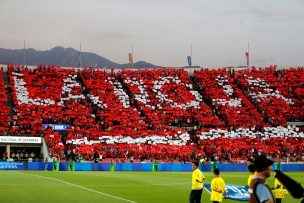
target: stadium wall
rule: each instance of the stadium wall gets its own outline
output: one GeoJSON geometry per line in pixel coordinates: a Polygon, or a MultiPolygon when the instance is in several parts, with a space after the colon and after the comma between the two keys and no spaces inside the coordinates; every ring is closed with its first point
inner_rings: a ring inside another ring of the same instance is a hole
{"type": "MultiPolygon", "coordinates": [[[[144,171],[149,172],[153,171],[174,172],[192,172],[192,164],[190,163],[182,164],[184,163],[160,163],[156,165],[152,163],[88,163],[74,163],[72,170],[68,162],[60,162],[59,165],[59,170],[62,171],[74,170],[77,171],[144,171]]],[[[53,163],[49,162],[46,167],[44,162],[0,162],[0,170],[53,170],[53,163]]],[[[212,167],[217,167],[223,172],[247,172],[247,164],[218,164],[217,166],[213,166],[209,164],[201,164],[199,168],[203,171],[211,171],[212,167]]],[[[287,172],[304,171],[304,164],[281,164],[281,171],[287,172]]],[[[276,168],[276,165],[273,166],[276,168]]]]}

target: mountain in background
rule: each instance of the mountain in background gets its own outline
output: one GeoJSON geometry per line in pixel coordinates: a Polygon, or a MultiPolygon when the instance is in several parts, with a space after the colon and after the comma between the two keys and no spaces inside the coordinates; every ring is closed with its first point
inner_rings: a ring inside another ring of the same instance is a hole
{"type": "MultiPolygon", "coordinates": [[[[25,50],[25,64],[30,65],[36,65],[40,64],[49,65],[56,65],[64,67],[79,67],[79,58],[80,52],[72,48],[66,48],[59,46],[46,51],[39,51],[31,48],[25,50]]],[[[112,61],[108,59],[93,53],[85,52],[81,52],[81,63],[82,67],[88,67],[90,66],[95,67],[95,66],[99,67],[120,68],[124,67],[126,68],[130,68],[129,64],[119,64],[112,61]]],[[[0,64],[23,64],[24,56],[24,49],[17,50],[7,49],[0,48],[0,64]]],[[[143,61],[139,61],[133,64],[133,68],[149,68],[158,67],[152,64],[143,61]]]]}
{"type": "MultiPolygon", "coordinates": [[[[161,66],[157,66],[150,63],[148,63],[144,61],[139,61],[133,64],[133,68],[138,68],[136,69],[143,68],[157,68],[161,66]]],[[[122,64],[118,67],[122,68],[124,67],[127,68],[131,68],[129,64],[122,64]]]]}

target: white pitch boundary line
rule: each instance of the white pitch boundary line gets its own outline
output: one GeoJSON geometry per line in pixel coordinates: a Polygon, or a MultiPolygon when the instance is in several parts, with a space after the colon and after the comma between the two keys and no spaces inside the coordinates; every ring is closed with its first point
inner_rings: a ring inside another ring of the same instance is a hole
{"type": "Polygon", "coordinates": [[[133,203],[137,203],[137,202],[130,200],[115,196],[105,193],[101,192],[88,188],[84,187],[80,185],[78,185],[64,181],[59,179],[43,176],[41,176],[33,174],[29,174],[15,171],[17,173],[25,175],[29,175],[31,176],[43,178],[56,181],[70,185],[76,187],[92,192],[102,195],[117,199],[124,201],[133,203]]]}
{"type": "MultiPolygon", "coordinates": [[[[183,182],[181,183],[172,183],[156,184],[151,184],[141,185],[137,184],[131,185],[118,185],[120,186],[114,185],[84,185],[87,186],[93,186],[108,187],[113,187],[115,186],[120,187],[139,186],[139,187],[146,186],[164,186],[179,185],[188,184],[192,182],[183,182]]],[[[2,185],[1,183],[0,185],[2,185]]]]}
{"type": "MultiPolygon", "coordinates": [[[[118,185],[95,185],[97,184],[93,185],[81,185],[84,187],[86,186],[91,187],[89,186],[98,187],[115,187],[113,186],[120,187],[131,187],[136,186],[140,187],[145,186],[169,186],[189,184],[192,182],[186,182],[184,183],[170,183],[164,184],[166,183],[162,184],[152,184],[140,185],[136,184],[132,185],[122,185],[116,186],[118,185]]],[[[14,185],[22,186],[29,185],[27,184],[18,184],[0,183],[0,186],[16,186],[14,185]]],[[[44,184],[43,184],[33,184],[36,186],[40,186],[38,185],[45,186],[44,184]]],[[[56,184],[58,185],[51,185],[54,186],[64,186],[62,185],[56,184]]],[[[31,175],[33,175],[32,173],[31,175]]]]}
{"type": "Polygon", "coordinates": [[[210,194],[211,194],[211,191],[209,190],[205,187],[204,187],[206,191],[210,194]]]}
{"type": "Polygon", "coordinates": [[[183,182],[181,183],[171,183],[157,184],[152,184],[150,185],[157,186],[166,186],[169,185],[167,186],[174,185],[178,185],[189,184],[192,182],[183,182]]]}

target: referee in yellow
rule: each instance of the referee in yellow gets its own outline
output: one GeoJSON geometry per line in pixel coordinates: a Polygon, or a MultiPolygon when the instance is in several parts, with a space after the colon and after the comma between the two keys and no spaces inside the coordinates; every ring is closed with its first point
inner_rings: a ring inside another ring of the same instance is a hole
{"type": "Polygon", "coordinates": [[[212,179],[211,184],[211,194],[210,199],[213,203],[217,203],[222,202],[223,197],[223,193],[226,193],[226,189],[224,180],[220,177],[220,173],[218,168],[215,168],[213,172],[215,176],[216,177],[212,179]]]}
{"type": "Polygon", "coordinates": [[[203,182],[205,178],[205,177],[201,171],[199,170],[198,165],[199,167],[199,162],[193,162],[192,165],[193,172],[192,175],[192,188],[189,199],[189,203],[200,203],[201,201],[201,197],[203,189],[203,182]]]}

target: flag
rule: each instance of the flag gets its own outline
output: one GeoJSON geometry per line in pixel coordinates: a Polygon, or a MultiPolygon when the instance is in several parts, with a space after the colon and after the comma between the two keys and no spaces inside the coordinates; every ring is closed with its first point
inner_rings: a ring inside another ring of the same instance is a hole
{"type": "MultiPolygon", "coordinates": [[[[240,201],[247,201],[248,203],[249,199],[248,186],[243,186],[230,184],[226,184],[226,196],[223,197],[226,199],[228,199],[240,201]]],[[[208,193],[211,193],[211,184],[205,182],[204,187],[208,193]]]]}
{"type": "Polygon", "coordinates": [[[128,54],[129,58],[129,63],[130,67],[133,67],[133,57],[132,53],[130,53],[128,54]]]}
{"type": "Polygon", "coordinates": [[[190,67],[191,67],[192,63],[192,61],[191,56],[187,56],[187,60],[190,67]]]}
{"type": "Polygon", "coordinates": [[[247,66],[249,66],[249,52],[245,52],[246,59],[247,63],[247,66]]]}

